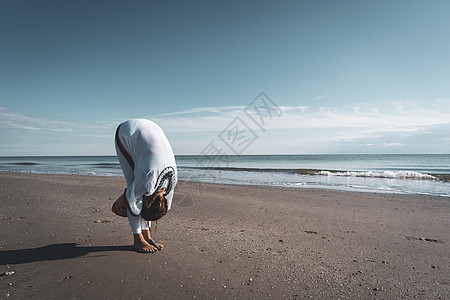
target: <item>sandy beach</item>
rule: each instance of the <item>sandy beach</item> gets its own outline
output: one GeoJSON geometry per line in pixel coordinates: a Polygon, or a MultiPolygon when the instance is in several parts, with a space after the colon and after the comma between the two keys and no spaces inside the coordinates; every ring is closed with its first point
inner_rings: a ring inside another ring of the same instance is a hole
{"type": "Polygon", "coordinates": [[[136,253],[131,247],[132,237],[127,220],[114,215],[110,210],[112,202],[122,193],[126,181],[120,177],[95,177],[67,175],[37,175],[0,173],[1,190],[0,213],[0,297],[11,299],[55,299],[70,298],[93,299],[294,299],[450,299],[450,199],[445,197],[362,193],[326,190],[222,185],[200,183],[180,182],[176,189],[172,210],[160,220],[154,238],[165,245],[165,250],[152,254],[136,253]]]}

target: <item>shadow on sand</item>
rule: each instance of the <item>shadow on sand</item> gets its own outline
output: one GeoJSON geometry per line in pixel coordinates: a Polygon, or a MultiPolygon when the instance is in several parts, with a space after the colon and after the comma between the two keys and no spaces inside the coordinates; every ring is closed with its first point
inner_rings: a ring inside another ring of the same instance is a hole
{"type": "Polygon", "coordinates": [[[83,256],[92,253],[106,252],[123,251],[134,251],[133,246],[91,246],[87,247],[78,245],[75,243],[63,243],[59,244],[53,244],[37,248],[14,250],[4,250],[0,251],[0,265],[7,265],[46,261],[69,259],[83,256]]]}

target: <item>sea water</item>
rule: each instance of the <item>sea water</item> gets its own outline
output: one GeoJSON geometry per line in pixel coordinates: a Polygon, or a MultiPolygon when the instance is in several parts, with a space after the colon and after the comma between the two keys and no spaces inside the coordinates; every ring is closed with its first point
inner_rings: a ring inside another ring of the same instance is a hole
{"type": "MultiPolygon", "coordinates": [[[[213,156],[186,155],[176,156],[179,180],[229,184],[240,184],[282,186],[298,188],[310,187],[342,190],[393,193],[408,193],[450,196],[450,155],[445,154],[437,155],[425,155],[421,154],[411,155],[370,155],[366,154],[356,155],[257,155],[213,156]]],[[[32,157],[0,157],[0,171],[46,174],[73,174],[99,176],[123,176],[116,156],[32,157]]]]}

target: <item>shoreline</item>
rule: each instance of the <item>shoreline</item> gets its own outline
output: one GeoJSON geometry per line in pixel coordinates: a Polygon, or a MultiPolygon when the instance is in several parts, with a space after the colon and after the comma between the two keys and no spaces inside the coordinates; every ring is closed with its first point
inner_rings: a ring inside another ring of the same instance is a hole
{"type": "MultiPolygon", "coordinates": [[[[291,189],[312,190],[337,191],[353,193],[357,193],[378,194],[383,195],[385,194],[417,196],[428,196],[448,198],[450,199],[450,195],[443,195],[439,194],[399,191],[380,190],[367,188],[363,188],[349,187],[346,189],[343,187],[338,187],[316,186],[312,187],[301,185],[295,186],[297,185],[270,185],[270,187],[280,189],[285,189],[283,188],[291,189]]],[[[34,176],[71,176],[88,177],[111,178],[120,178],[124,176],[122,174],[118,175],[109,175],[87,174],[79,174],[63,173],[59,174],[55,173],[22,172],[5,171],[0,171],[0,175],[3,174],[9,175],[18,174],[34,176]]],[[[215,185],[238,186],[261,187],[269,187],[269,186],[262,184],[251,184],[221,183],[215,183],[200,181],[193,181],[181,180],[179,182],[208,184],[215,185]]],[[[442,182],[448,182],[443,180],[438,180],[442,182]]]]}
{"type": "Polygon", "coordinates": [[[171,299],[191,298],[244,299],[270,297],[288,299],[318,298],[365,299],[381,298],[396,299],[417,297],[425,299],[444,299],[450,296],[449,249],[450,202],[446,196],[382,194],[302,188],[230,185],[180,181],[177,185],[171,211],[160,221],[154,237],[165,245],[166,249],[155,254],[139,254],[131,249],[132,236],[126,219],[115,216],[110,210],[112,203],[123,190],[125,183],[122,177],[29,174],[0,172],[1,192],[0,222],[1,228],[0,273],[15,272],[0,277],[0,283],[5,287],[0,297],[20,298],[97,298],[104,299],[135,298],[150,299],[156,296],[171,299]]]}

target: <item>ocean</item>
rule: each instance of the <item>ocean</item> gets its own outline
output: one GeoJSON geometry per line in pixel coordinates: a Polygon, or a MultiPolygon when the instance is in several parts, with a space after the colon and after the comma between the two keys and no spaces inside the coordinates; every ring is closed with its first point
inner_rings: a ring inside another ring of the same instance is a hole
{"type": "MultiPolygon", "coordinates": [[[[421,154],[409,155],[392,155],[346,154],[344,155],[251,155],[221,156],[181,155],[176,157],[180,180],[228,184],[241,184],[279,186],[298,188],[320,188],[351,191],[360,191],[382,193],[404,193],[436,195],[450,197],[450,154],[441,154],[425,155],[421,154]]],[[[0,171],[45,174],[73,174],[97,176],[122,176],[121,168],[115,156],[70,156],[40,157],[30,156],[28,157],[0,157],[0,171]]]]}

